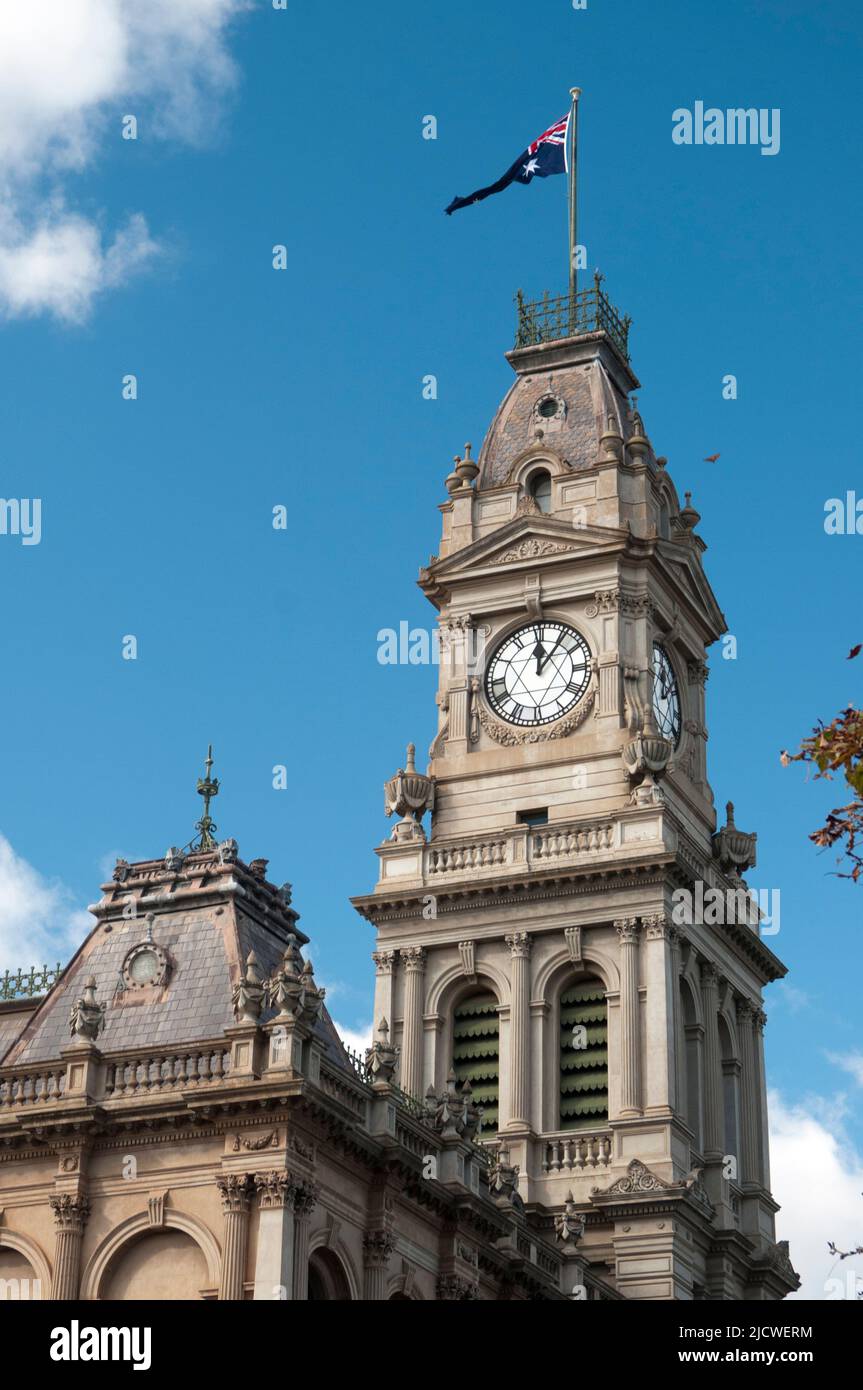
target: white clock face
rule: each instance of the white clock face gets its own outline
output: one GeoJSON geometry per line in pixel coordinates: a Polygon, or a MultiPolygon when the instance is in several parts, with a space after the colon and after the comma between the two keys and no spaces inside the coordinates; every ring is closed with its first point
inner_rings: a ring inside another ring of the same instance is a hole
{"type": "Polygon", "coordinates": [[[561,623],[541,621],[523,626],[504,640],[491,657],[486,674],[486,695],[494,711],[512,725],[533,726],[550,723],[566,714],[582,698],[589,684],[591,672],[590,652],[584,639],[571,628],[561,623]]]}
{"type": "Polygon", "coordinates": [[[666,652],[659,644],[654,644],[653,653],[653,715],[660,733],[676,747],[680,740],[681,728],[681,706],[678,686],[672,665],[666,652]]]}

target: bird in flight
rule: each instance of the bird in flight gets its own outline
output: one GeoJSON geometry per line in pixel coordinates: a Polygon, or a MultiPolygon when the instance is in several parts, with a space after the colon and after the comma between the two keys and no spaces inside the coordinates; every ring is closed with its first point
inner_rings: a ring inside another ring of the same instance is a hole
{"type": "Polygon", "coordinates": [[[853,647],[849,653],[847,658],[848,660],[855,659],[860,653],[863,648],[863,644],[858,644],[853,647]]]}
{"type": "Polygon", "coordinates": [[[721,457],[720,452],[713,455],[707,457],[703,460],[710,463],[714,463],[721,457]]]}

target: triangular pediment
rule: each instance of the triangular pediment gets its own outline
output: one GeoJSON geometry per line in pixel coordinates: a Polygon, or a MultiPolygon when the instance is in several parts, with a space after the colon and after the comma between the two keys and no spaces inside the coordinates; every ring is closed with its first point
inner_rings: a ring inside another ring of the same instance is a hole
{"type": "Polygon", "coordinates": [[[707,644],[715,640],[727,630],[727,624],[708,580],[698,560],[689,549],[665,543],[657,549],[654,563],[665,576],[670,590],[677,590],[681,598],[688,602],[706,623],[708,635],[704,638],[707,644]]]}
{"type": "Polygon", "coordinates": [[[436,580],[503,565],[534,564],[545,561],[552,562],[562,556],[577,556],[625,548],[630,533],[621,529],[590,526],[574,529],[572,525],[551,517],[528,515],[518,517],[486,536],[433,563],[425,573],[436,580]]]}

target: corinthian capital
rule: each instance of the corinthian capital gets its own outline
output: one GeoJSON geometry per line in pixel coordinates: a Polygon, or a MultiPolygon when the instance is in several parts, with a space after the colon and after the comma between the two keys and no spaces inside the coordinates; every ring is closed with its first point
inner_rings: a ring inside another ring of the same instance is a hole
{"type": "Polygon", "coordinates": [[[401,951],[401,959],[407,973],[419,973],[423,971],[427,956],[425,949],[421,947],[411,947],[401,951]]]}
{"type": "Polygon", "coordinates": [[[618,934],[621,945],[638,945],[639,933],[640,924],[637,918],[616,919],[614,926],[618,934]]]}
{"type": "Polygon", "coordinates": [[[234,1213],[245,1212],[249,1210],[252,1188],[251,1177],[247,1174],[224,1174],[217,1177],[216,1181],[221,1197],[224,1213],[234,1213]]]}
{"type": "Polygon", "coordinates": [[[532,940],[528,933],[524,932],[518,932],[506,936],[505,940],[510,949],[512,957],[518,957],[525,958],[529,957],[532,946],[532,940]]]}
{"type": "Polygon", "coordinates": [[[671,933],[670,921],[664,913],[660,913],[644,917],[642,923],[647,940],[670,939],[671,933]]]}
{"type": "Polygon", "coordinates": [[[393,950],[383,950],[372,953],[372,958],[375,965],[377,974],[382,976],[387,975],[392,973],[395,965],[396,952],[393,950]]]}
{"type": "Polygon", "coordinates": [[[256,1173],[253,1180],[258,1196],[261,1210],[292,1208],[294,1201],[297,1188],[292,1175],[287,1170],[274,1170],[272,1171],[256,1173]]]}
{"type": "Polygon", "coordinates": [[[58,1231],[71,1234],[82,1234],[91,1211],[90,1202],[86,1196],[66,1193],[49,1197],[49,1204],[54,1214],[55,1224],[58,1231]]]}

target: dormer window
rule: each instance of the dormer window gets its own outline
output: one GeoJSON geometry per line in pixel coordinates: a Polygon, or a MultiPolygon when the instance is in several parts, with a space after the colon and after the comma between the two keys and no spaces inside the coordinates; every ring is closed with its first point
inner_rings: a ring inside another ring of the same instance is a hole
{"type": "Polygon", "coordinates": [[[551,511],[551,495],[552,491],[550,474],[544,471],[538,471],[531,476],[528,485],[528,492],[537,505],[539,511],[546,514],[551,511]]]}

